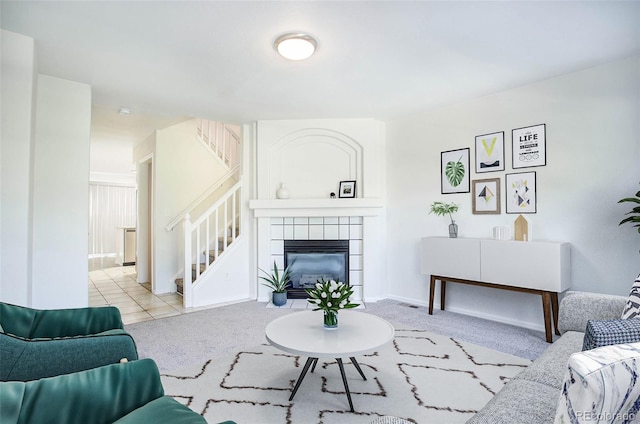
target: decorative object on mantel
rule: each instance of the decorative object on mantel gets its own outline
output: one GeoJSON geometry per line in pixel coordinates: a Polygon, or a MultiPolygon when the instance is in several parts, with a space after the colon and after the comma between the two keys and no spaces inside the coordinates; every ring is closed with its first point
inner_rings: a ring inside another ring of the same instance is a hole
{"type": "Polygon", "coordinates": [[[624,198],[618,201],[618,203],[629,202],[635,203],[636,205],[631,211],[626,213],[625,215],[632,215],[623,219],[619,224],[620,225],[629,222],[635,224],[632,226],[637,227],[637,229],[640,234],[640,190],[635,195],[635,197],[624,198]]]}
{"type": "Polygon", "coordinates": [[[514,240],[521,241],[529,241],[528,228],[528,222],[523,215],[519,215],[514,222],[514,240]]]}
{"type": "Polygon", "coordinates": [[[323,279],[317,281],[316,285],[312,288],[305,289],[310,298],[307,299],[309,303],[315,306],[314,311],[321,310],[324,312],[324,329],[338,329],[338,311],[341,309],[348,309],[357,307],[360,304],[351,303],[349,299],[353,294],[352,288],[347,284],[334,280],[326,281],[323,279]]]}
{"type": "Polygon", "coordinates": [[[536,172],[524,172],[522,173],[506,174],[505,182],[506,194],[506,214],[536,213],[537,196],[536,179],[536,172]]]}
{"type": "Polygon", "coordinates": [[[356,196],[356,181],[340,181],[339,190],[339,197],[342,198],[355,198],[356,196]]]}
{"type": "Polygon", "coordinates": [[[273,266],[273,271],[271,274],[259,268],[260,271],[268,276],[260,276],[258,277],[266,281],[266,283],[262,283],[264,286],[269,287],[272,291],[272,303],[276,306],[283,306],[287,301],[287,289],[291,283],[290,280],[290,272],[288,266],[280,275],[275,260],[273,266]]]}
{"type": "Polygon", "coordinates": [[[529,127],[514,129],[512,131],[512,166],[514,169],[541,166],[546,166],[546,123],[529,127]]]}
{"type": "Polygon", "coordinates": [[[336,197],[336,194],[333,192],[330,193],[330,198],[333,199],[337,198],[336,197]]]}
{"type": "Polygon", "coordinates": [[[470,192],[470,179],[469,164],[470,148],[464,148],[450,151],[441,152],[441,194],[462,193],[466,193],[470,192]]]}
{"type": "Polygon", "coordinates": [[[458,226],[455,222],[452,214],[458,211],[459,205],[453,203],[446,203],[437,201],[432,203],[431,208],[429,214],[433,213],[439,216],[444,216],[448,215],[451,220],[451,224],[449,224],[449,238],[456,238],[458,234],[458,226]]]}
{"type": "Polygon", "coordinates": [[[276,194],[277,198],[280,199],[288,199],[289,197],[289,192],[287,188],[286,187],[285,183],[281,183],[279,188],[277,189],[276,194]]]}

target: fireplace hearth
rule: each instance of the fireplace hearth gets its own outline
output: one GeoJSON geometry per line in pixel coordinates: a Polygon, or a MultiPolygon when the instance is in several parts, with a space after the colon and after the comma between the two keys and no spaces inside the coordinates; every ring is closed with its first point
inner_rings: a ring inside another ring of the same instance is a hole
{"type": "Polygon", "coordinates": [[[312,288],[319,279],[332,280],[348,283],[349,257],[349,240],[284,240],[284,267],[289,267],[292,285],[288,290],[288,299],[304,299],[308,298],[305,288],[312,288]]]}

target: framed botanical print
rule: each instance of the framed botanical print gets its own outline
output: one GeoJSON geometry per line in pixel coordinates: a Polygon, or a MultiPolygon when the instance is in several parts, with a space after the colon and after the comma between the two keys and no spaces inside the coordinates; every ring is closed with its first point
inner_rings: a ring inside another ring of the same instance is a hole
{"type": "Polygon", "coordinates": [[[504,131],[481,135],[475,137],[475,165],[476,173],[483,173],[497,171],[502,171],[505,169],[504,136],[504,131]]]}
{"type": "Polygon", "coordinates": [[[472,180],[472,214],[501,214],[500,193],[500,178],[495,178],[491,179],[472,180]]]}
{"type": "Polygon", "coordinates": [[[505,182],[506,194],[506,213],[511,214],[517,214],[536,213],[537,196],[536,181],[536,172],[524,172],[520,173],[506,174],[505,182]]]}
{"type": "Polygon", "coordinates": [[[512,165],[514,169],[541,166],[546,166],[546,124],[542,124],[533,126],[515,129],[512,130],[512,165]]]}
{"type": "Polygon", "coordinates": [[[462,193],[466,193],[470,192],[470,175],[469,164],[470,148],[464,148],[450,151],[441,152],[441,194],[462,193]]]}

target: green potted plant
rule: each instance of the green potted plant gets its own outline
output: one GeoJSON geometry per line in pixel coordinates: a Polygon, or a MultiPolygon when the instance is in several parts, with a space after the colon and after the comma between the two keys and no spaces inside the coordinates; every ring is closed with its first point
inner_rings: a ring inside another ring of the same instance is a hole
{"type": "Polygon", "coordinates": [[[458,227],[453,218],[453,214],[458,211],[459,206],[454,203],[448,203],[436,201],[431,204],[430,213],[440,216],[449,216],[451,223],[449,226],[449,236],[452,238],[456,238],[458,233],[458,227]]]}
{"type": "Polygon", "coordinates": [[[640,234],[640,190],[635,195],[635,197],[624,198],[618,201],[618,203],[622,203],[627,202],[635,203],[636,205],[631,211],[626,213],[626,215],[632,215],[623,219],[619,224],[620,225],[629,222],[635,224],[632,226],[637,227],[637,229],[640,234]]]}
{"type": "Polygon", "coordinates": [[[272,289],[272,301],[275,306],[283,306],[287,301],[287,289],[291,283],[290,278],[290,271],[288,267],[283,270],[282,274],[280,274],[275,261],[274,261],[272,274],[259,268],[266,276],[258,276],[266,282],[261,284],[272,289]]]}

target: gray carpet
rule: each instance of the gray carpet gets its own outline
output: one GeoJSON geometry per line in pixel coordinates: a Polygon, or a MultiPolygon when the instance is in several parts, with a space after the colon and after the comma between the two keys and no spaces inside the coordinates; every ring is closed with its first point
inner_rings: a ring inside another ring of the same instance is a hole
{"type": "MultiPolygon", "coordinates": [[[[140,356],[153,358],[163,373],[200,365],[210,359],[226,357],[265,343],[264,330],[268,322],[284,314],[295,312],[300,310],[267,308],[264,303],[250,301],[228,306],[214,308],[173,317],[127,325],[126,330],[135,338],[140,356]]],[[[548,345],[544,340],[544,333],[445,311],[434,311],[434,315],[429,315],[426,307],[415,307],[389,299],[374,303],[368,303],[363,311],[380,316],[397,326],[429,331],[513,355],[532,360],[544,351],[548,345]]]]}

